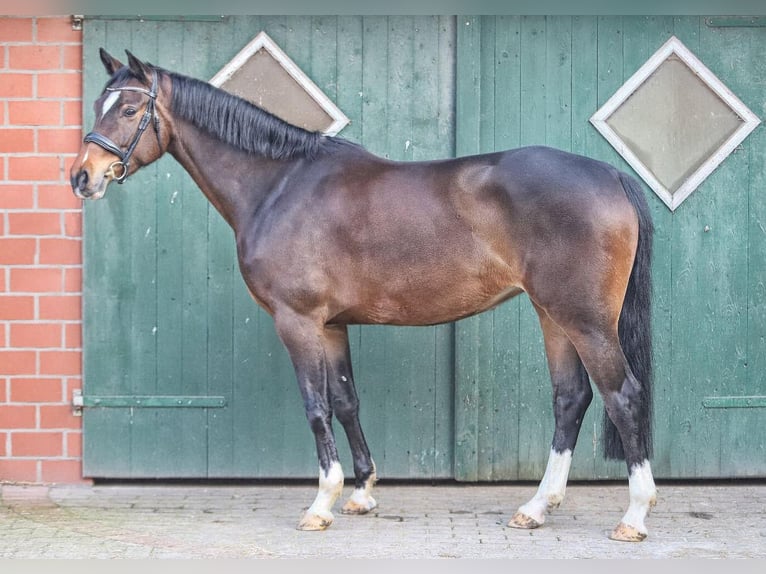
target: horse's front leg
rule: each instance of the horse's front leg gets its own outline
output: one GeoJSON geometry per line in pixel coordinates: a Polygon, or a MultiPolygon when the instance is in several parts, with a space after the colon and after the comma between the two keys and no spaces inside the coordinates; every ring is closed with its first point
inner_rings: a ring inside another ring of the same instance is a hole
{"type": "Polygon", "coordinates": [[[355,478],[355,487],[351,496],[341,509],[344,514],[365,514],[376,507],[377,503],[371,494],[376,478],[375,467],[359,421],[359,402],[355,387],[352,369],[347,330],[346,325],[332,325],[326,327],[324,332],[325,352],[328,370],[328,382],[333,412],[342,425],[347,436],[352,455],[355,478]]]}
{"type": "Polygon", "coordinates": [[[319,488],[314,501],[304,514],[296,528],[303,530],[325,530],[333,521],[334,517],[331,510],[343,490],[344,476],[339,460],[332,428],[332,409],[327,376],[328,372],[323,325],[309,317],[295,313],[291,310],[284,310],[274,314],[276,329],[292,360],[302,396],[308,421],[315,438],[319,467],[319,488]]]}

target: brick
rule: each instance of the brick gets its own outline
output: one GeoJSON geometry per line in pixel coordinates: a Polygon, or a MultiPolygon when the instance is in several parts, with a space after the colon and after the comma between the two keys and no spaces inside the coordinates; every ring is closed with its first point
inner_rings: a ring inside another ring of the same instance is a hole
{"type": "Polygon", "coordinates": [[[83,48],[81,44],[80,45],[70,46],[62,46],[62,68],[65,70],[74,70],[81,71],[83,67],[83,48]]]}
{"type": "Polygon", "coordinates": [[[4,128],[0,130],[0,153],[27,153],[35,151],[34,131],[32,129],[10,128],[4,128]]]}
{"type": "Polygon", "coordinates": [[[76,483],[87,484],[93,484],[90,480],[83,478],[82,473],[82,462],[76,458],[69,460],[44,460],[41,462],[42,468],[42,481],[46,483],[61,483],[72,484],[76,483]]]}
{"type": "Polygon", "coordinates": [[[30,73],[0,72],[0,98],[25,98],[30,99],[34,98],[33,81],[34,75],[30,73]]]}
{"type": "Polygon", "coordinates": [[[69,237],[82,237],[82,211],[64,213],[64,219],[65,235],[69,237]]]}
{"type": "MultiPolygon", "coordinates": [[[[7,347],[6,335],[6,331],[1,322],[0,324],[0,348],[7,347]]],[[[0,379],[0,402],[3,402],[5,395],[2,394],[4,389],[4,383],[2,379],[0,379]]],[[[4,274],[1,269],[0,271],[0,277],[4,274]]]]}
{"type": "Polygon", "coordinates": [[[68,432],[66,435],[66,456],[74,458],[82,458],[82,443],[83,441],[81,432],[68,432]]]}
{"type": "Polygon", "coordinates": [[[82,43],[82,32],[73,30],[71,20],[66,17],[54,17],[50,18],[37,18],[37,42],[82,43]]]}
{"type": "Polygon", "coordinates": [[[56,101],[26,100],[8,101],[8,122],[10,125],[21,126],[25,125],[38,126],[46,125],[51,126],[61,125],[61,103],[56,101]]]}
{"type": "Polygon", "coordinates": [[[43,405],[39,406],[40,416],[40,429],[80,429],[82,419],[73,415],[71,405],[65,404],[60,405],[43,405]]]}
{"type": "Polygon", "coordinates": [[[61,69],[61,48],[55,44],[49,46],[32,44],[34,45],[8,46],[8,60],[10,68],[17,70],[57,70],[61,69]]]}
{"type": "Polygon", "coordinates": [[[67,293],[82,293],[82,268],[65,268],[64,287],[64,291],[67,293]]]}
{"type": "Polygon", "coordinates": [[[2,17],[0,20],[0,41],[5,42],[31,42],[33,39],[33,20],[30,18],[16,18],[2,17]]]}
{"type": "Polygon", "coordinates": [[[40,73],[37,77],[37,98],[82,98],[82,77],[81,73],[73,72],[62,72],[60,73],[40,73]]]}
{"type": "Polygon", "coordinates": [[[11,268],[10,283],[10,290],[19,293],[54,293],[61,292],[63,283],[63,270],[59,268],[11,268]]]}
{"type": "Polygon", "coordinates": [[[65,295],[63,296],[41,296],[39,299],[39,318],[42,320],[81,320],[82,316],[82,299],[80,295],[65,295]]]}
{"type": "MultiPolygon", "coordinates": [[[[34,206],[34,198],[35,196],[33,184],[0,184],[0,210],[17,209],[32,209],[34,206]]],[[[0,221],[3,221],[1,217],[0,221]]]]}
{"type": "Polygon", "coordinates": [[[5,458],[0,460],[0,478],[5,481],[18,482],[35,482],[38,480],[37,467],[37,461],[31,460],[21,460],[5,458]]]}
{"type": "Polygon", "coordinates": [[[36,323],[32,324],[20,323],[12,323],[10,337],[11,345],[16,348],[61,348],[63,345],[63,326],[59,323],[36,323]]]}
{"type": "Polygon", "coordinates": [[[45,375],[79,375],[82,371],[82,353],[78,350],[68,350],[64,351],[40,351],[40,374],[45,375]]]}
{"type": "Polygon", "coordinates": [[[83,123],[81,102],[77,101],[63,101],[63,125],[81,128],[83,123]]]}
{"type": "Polygon", "coordinates": [[[0,428],[9,429],[32,429],[36,428],[36,407],[31,405],[9,405],[0,405],[0,428]]]}
{"type": "Polygon", "coordinates": [[[0,265],[31,265],[35,263],[35,258],[37,250],[37,240],[32,238],[16,238],[0,237],[0,265]]]}
{"type": "Polygon", "coordinates": [[[60,158],[56,156],[23,156],[21,157],[8,157],[8,176],[9,180],[22,181],[60,181],[62,176],[60,158]]]}
{"type": "Polygon", "coordinates": [[[59,403],[63,401],[62,382],[61,378],[21,378],[15,377],[10,380],[10,401],[14,403],[59,403]]]}
{"type": "MultiPolygon", "coordinates": [[[[4,457],[7,456],[6,449],[7,433],[3,432],[0,432],[0,457],[4,457]]],[[[3,477],[0,469],[0,480],[3,480],[3,477]]]]}
{"type": "Polygon", "coordinates": [[[82,241],[78,239],[40,238],[39,263],[44,265],[49,264],[56,264],[65,265],[80,264],[82,261],[82,241]]]}
{"type": "MultiPolygon", "coordinates": [[[[0,349],[0,368],[3,374],[12,376],[15,375],[35,375],[37,370],[37,361],[36,352],[32,351],[28,351],[6,350],[0,349]]],[[[0,421],[5,420],[0,415],[0,421]]],[[[0,425],[4,425],[4,422],[0,422],[0,425]]]]}
{"type": "Polygon", "coordinates": [[[38,211],[32,211],[28,212],[23,212],[9,213],[8,218],[9,225],[8,232],[9,235],[31,235],[35,236],[46,235],[62,235],[62,230],[61,213],[53,211],[48,212],[38,211]]]}
{"type": "Polygon", "coordinates": [[[35,302],[34,297],[30,296],[0,295],[0,316],[5,320],[33,320],[35,317],[35,302]]]}
{"type": "Polygon", "coordinates": [[[64,327],[65,336],[64,343],[65,348],[70,349],[82,349],[82,325],[78,323],[76,324],[66,324],[64,327]]]}
{"type": "Polygon", "coordinates": [[[59,129],[38,129],[38,146],[37,150],[41,153],[67,153],[76,154],[79,150],[82,140],[82,133],[80,128],[61,128],[59,129]]]}
{"type": "Polygon", "coordinates": [[[15,457],[41,457],[62,456],[63,452],[63,433],[59,432],[22,432],[11,432],[11,455],[15,457]]]}
{"type": "MultiPolygon", "coordinates": [[[[41,209],[80,209],[83,202],[74,195],[70,186],[66,184],[38,184],[38,207],[41,209]]],[[[0,188],[0,197],[2,193],[2,188],[0,188]]]]}

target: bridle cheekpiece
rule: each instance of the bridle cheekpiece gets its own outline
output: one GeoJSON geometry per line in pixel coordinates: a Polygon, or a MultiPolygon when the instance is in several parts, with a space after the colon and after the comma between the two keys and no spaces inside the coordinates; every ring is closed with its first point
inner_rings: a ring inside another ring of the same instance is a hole
{"type": "Polygon", "coordinates": [[[87,134],[84,138],[85,143],[94,143],[109,152],[121,158],[108,166],[116,181],[121,185],[127,177],[131,157],[141,137],[153,118],[154,130],[160,150],[162,149],[160,134],[160,119],[156,112],[156,101],[158,86],[158,78],[157,71],[152,69],[152,83],[150,89],[134,86],[128,86],[112,88],[106,87],[106,92],[132,91],[147,95],[149,99],[137,130],[125,152],[111,139],[94,131],[87,134]],[[122,174],[118,177],[114,170],[116,166],[122,167],[122,174]]]}

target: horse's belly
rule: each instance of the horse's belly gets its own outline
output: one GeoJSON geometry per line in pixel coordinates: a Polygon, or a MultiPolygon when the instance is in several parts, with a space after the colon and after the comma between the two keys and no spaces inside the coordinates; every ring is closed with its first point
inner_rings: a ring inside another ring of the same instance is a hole
{"type": "Polygon", "coordinates": [[[508,282],[501,285],[492,285],[477,278],[461,281],[439,281],[435,276],[421,281],[410,281],[405,285],[395,279],[379,283],[377,289],[366,289],[359,292],[353,301],[349,301],[335,317],[332,322],[367,324],[382,324],[419,326],[445,323],[474,315],[492,308],[523,291],[518,285],[508,282]]]}

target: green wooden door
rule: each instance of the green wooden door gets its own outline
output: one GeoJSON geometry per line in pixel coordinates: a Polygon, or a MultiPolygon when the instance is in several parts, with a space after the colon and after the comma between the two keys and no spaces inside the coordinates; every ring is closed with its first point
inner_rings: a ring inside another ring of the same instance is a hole
{"type": "MultiPolygon", "coordinates": [[[[211,77],[259,31],[265,30],[352,120],[340,135],[361,142],[373,152],[397,159],[430,159],[543,143],[628,167],[587,120],[660,45],[675,34],[758,115],[766,113],[761,78],[766,77],[766,28],[710,26],[699,17],[500,17],[473,18],[399,17],[233,17],[200,21],[88,20],[85,26],[85,124],[92,124],[91,104],[106,80],[97,57],[100,45],[117,55],[125,48],[159,65],[197,77],[211,77]]],[[[85,208],[85,396],[198,396],[225,400],[225,406],[201,408],[87,408],[84,415],[85,475],[100,477],[315,477],[314,449],[290,364],[268,318],[249,298],[236,268],[232,233],[172,158],[165,158],[85,208]]],[[[654,318],[656,376],[655,473],[660,477],[766,476],[766,439],[763,408],[710,408],[714,404],[737,405],[724,397],[766,396],[766,203],[766,144],[761,126],[673,214],[646,188],[655,219],[654,318]]],[[[543,474],[553,430],[551,392],[538,321],[523,295],[489,313],[451,325],[428,328],[352,327],[350,332],[364,427],[382,477],[472,480],[537,480],[543,474]]],[[[604,461],[600,454],[601,401],[596,398],[585,421],[572,468],[573,479],[624,478],[624,464],[604,461]]],[[[337,431],[343,465],[352,469],[341,431],[337,431]]]]}
{"type": "MultiPolygon", "coordinates": [[[[85,205],[84,331],[85,335],[84,396],[88,397],[223,397],[225,407],[140,407],[86,407],[84,414],[84,472],[88,477],[315,477],[317,466],[313,439],[307,424],[291,364],[275,334],[271,319],[249,298],[236,265],[232,232],[174,160],[168,157],[134,175],[124,186],[111,188],[105,200],[85,205]]],[[[262,29],[266,31],[352,121],[340,135],[360,142],[376,153],[400,160],[454,156],[454,18],[356,17],[231,17],[215,20],[190,17],[182,21],[162,20],[88,19],[84,29],[85,126],[93,125],[92,104],[106,80],[97,52],[101,45],[118,57],[126,48],[152,63],[196,77],[210,78],[262,29]]],[[[430,328],[351,327],[350,334],[364,427],[381,476],[389,477],[442,478],[452,476],[454,327],[449,325],[430,328]]],[[[342,430],[337,428],[342,463],[349,473],[352,467],[342,430]]]]}
{"type": "MultiPolygon", "coordinates": [[[[646,187],[656,226],[654,272],[654,328],[656,372],[655,453],[653,468],[658,478],[766,476],[766,443],[764,399],[766,392],[766,243],[764,179],[766,172],[766,144],[762,125],[673,213],[646,187]],[[754,397],[737,401],[725,397],[754,397]]],[[[589,123],[590,116],[673,34],[688,47],[750,108],[762,117],[766,110],[762,78],[766,77],[766,28],[746,26],[734,18],[711,23],[700,17],[462,17],[458,19],[456,150],[459,155],[533,144],[545,144],[602,159],[630,172],[630,168],[589,123]]],[[[467,480],[538,479],[542,475],[553,430],[551,394],[537,317],[524,295],[493,312],[458,323],[456,334],[456,478],[467,480]]],[[[600,456],[601,400],[596,399],[585,418],[571,473],[575,479],[624,478],[624,464],[604,461],[600,456]]]]}

